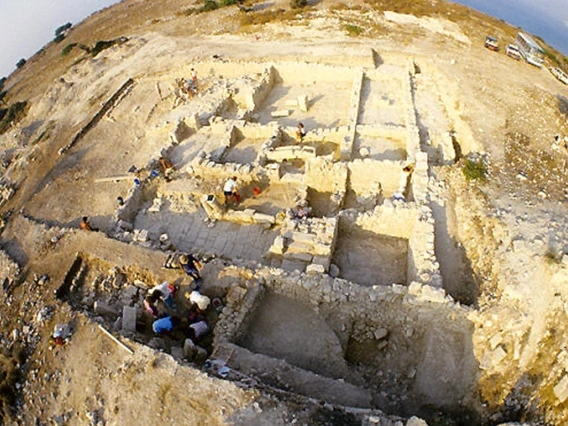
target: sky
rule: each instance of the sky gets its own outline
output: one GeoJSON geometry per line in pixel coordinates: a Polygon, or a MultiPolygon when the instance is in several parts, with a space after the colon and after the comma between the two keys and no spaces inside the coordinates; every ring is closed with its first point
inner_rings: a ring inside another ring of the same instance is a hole
{"type": "MultiPolygon", "coordinates": [[[[16,69],[15,65],[21,58],[28,59],[54,38],[54,32],[60,26],[70,22],[75,25],[96,11],[118,2],[120,0],[0,0],[0,33],[4,42],[0,47],[0,77],[7,76],[16,69]]],[[[568,57],[568,0],[453,0],[454,2],[464,4],[523,28],[527,31],[537,35],[568,57]]]]}
{"type": "Polygon", "coordinates": [[[528,32],[537,35],[546,41],[550,45],[558,50],[566,56],[568,56],[568,0],[452,0],[453,2],[463,4],[503,20],[517,27],[521,27],[528,32]]]}
{"type": "Polygon", "coordinates": [[[21,58],[28,59],[54,38],[56,28],[69,22],[75,25],[96,11],[118,2],[118,0],[0,0],[0,32],[3,42],[0,46],[0,77],[7,76],[16,69],[16,64],[21,58]]]}

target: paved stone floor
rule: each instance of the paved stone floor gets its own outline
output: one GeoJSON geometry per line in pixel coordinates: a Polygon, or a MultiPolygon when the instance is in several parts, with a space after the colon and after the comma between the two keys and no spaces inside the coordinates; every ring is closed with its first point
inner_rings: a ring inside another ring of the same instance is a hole
{"type": "Polygon", "coordinates": [[[171,211],[166,204],[160,212],[148,212],[144,209],[137,216],[134,224],[136,229],[148,229],[151,240],[158,240],[161,233],[167,233],[171,242],[178,251],[196,251],[206,253],[213,253],[232,259],[242,259],[251,260],[262,263],[266,263],[264,257],[279,231],[273,229],[267,230],[262,226],[253,224],[243,225],[219,221],[211,228],[204,222],[205,214],[201,211],[186,212],[182,213],[171,211]]]}

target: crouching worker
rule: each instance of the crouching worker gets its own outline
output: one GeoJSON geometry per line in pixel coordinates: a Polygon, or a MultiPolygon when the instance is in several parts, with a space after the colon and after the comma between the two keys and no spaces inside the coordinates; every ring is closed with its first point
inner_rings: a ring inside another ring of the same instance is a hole
{"type": "MultiPolygon", "coordinates": [[[[153,304],[159,299],[163,301],[169,309],[175,309],[174,296],[176,289],[173,285],[166,281],[161,284],[156,286],[151,292],[149,296],[151,296],[150,302],[153,304]]],[[[150,308],[146,309],[149,311],[150,308]]],[[[146,301],[145,304],[146,307],[146,301]]]]}
{"type": "Polygon", "coordinates": [[[168,316],[154,321],[152,327],[154,332],[159,335],[164,334],[168,334],[174,330],[174,329],[180,325],[181,321],[180,317],[172,316],[168,316]]]}
{"type": "Polygon", "coordinates": [[[203,320],[190,324],[185,335],[189,338],[195,343],[204,335],[210,331],[210,328],[208,324],[205,320],[203,320]]]}
{"type": "Polygon", "coordinates": [[[200,289],[199,288],[198,283],[202,281],[199,271],[201,270],[203,266],[200,261],[196,259],[193,255],[189,254],[187,255],[185,254],[180,257],[179,261],[181,269],[189,276],[193,279],[196,284],[196,290],[200,289]]]}
{"type": "Polygon", "coordinates": [[[205,313],[208,308],[210,304],[210,298],[194,290],[190,293],[185,295],[189,301],[191,306],[190,309],[195,308],[198,313],[205,313]]]}

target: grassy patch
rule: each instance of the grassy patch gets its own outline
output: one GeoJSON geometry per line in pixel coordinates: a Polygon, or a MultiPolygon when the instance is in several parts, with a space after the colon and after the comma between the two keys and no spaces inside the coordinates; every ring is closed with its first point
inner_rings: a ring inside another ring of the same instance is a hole
{"type": "Polygon", "coordinates": [[[196,13],[200,13],[209,12],[217,9],[221,6],[214,0],[204,0],[204,4],[196,10],[196,13]]]}
{"type": "Polygon", "coordinates": [[[271,22],[277,22],[290,21],[296,19],[297,15],[297,12],[293,10],[278,9],[276,10],[271,10],[260,12],[250,12],[241,14],[239,21],[241,26],[246,27],[246,26],[261,25],[271,22]]]}
{"type": "Polygon", "coordinates": [[[345,27],[344,28],[347,32],[349,36],[355,37],[360,35],[363,31],[364,30],[360,27],[356,25],[347,24],[343,26],[345,27]]]}
{"type": "Polygon", "coordinates": [[[61,54],[63,56],[64,56],[68,55],[71,51],[77,44],[78,43],[72,43],[68,44],[62,49],[61,54]]]}
{"type": "Polygon", "coordinates": [[[300,9],[306,7],[308,4],[307,0],[291,0],[290,4],[291,8],[296,9],[300,9]]]}
{"type": "Polygon", "coordinates": [[[18,102],[12,105],[6,110],[3,111],[3,116],[0,122],[0,134],[4,134],[12,125],[18,122],[25,117],[26,113],[27,102],[18,102]]]}
{"type": "Polygon", "coordinates": [[[477,180],[482,181],[486,181],[487,170],[485,165],[481,159],[475,161],[467,159],[463,167],[462,171],[467,181],[477,180]]]}

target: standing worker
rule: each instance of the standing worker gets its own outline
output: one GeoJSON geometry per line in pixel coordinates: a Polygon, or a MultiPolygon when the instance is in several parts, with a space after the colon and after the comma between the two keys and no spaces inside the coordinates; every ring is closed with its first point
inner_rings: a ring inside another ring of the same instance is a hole
{"type": "Polygon", "coordinates": [[[238,177],[234,176],[227,180],[224,185],[223,190],[225,197],[225,204],[229,203],[231,199],[235,204],[239,202],[241,198],[238,192],[237,182],[237,178],[238,177]]]}

